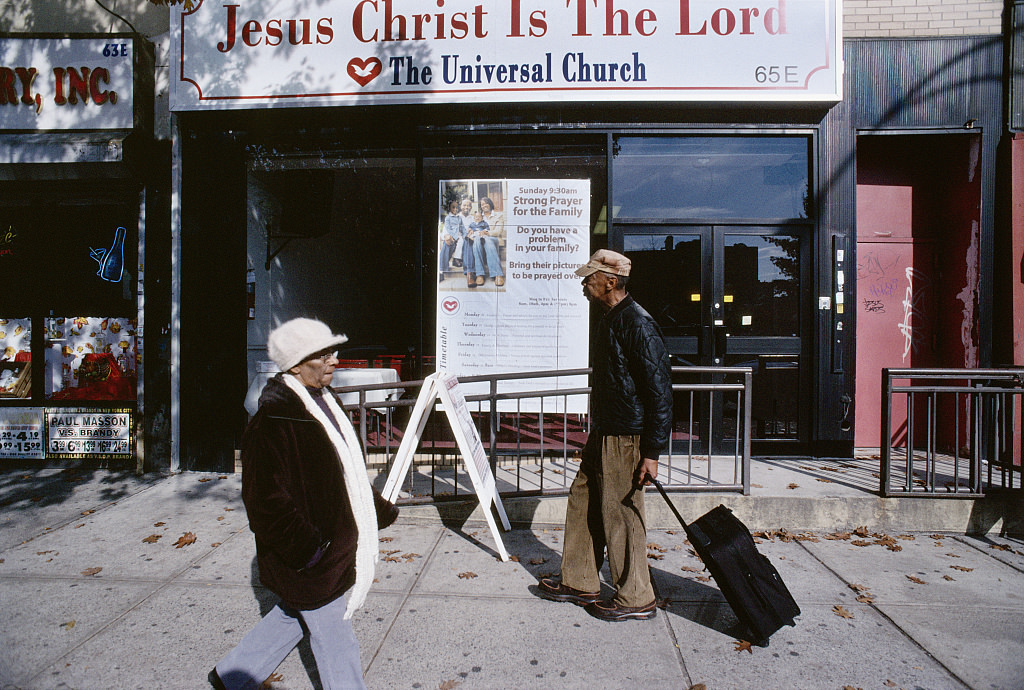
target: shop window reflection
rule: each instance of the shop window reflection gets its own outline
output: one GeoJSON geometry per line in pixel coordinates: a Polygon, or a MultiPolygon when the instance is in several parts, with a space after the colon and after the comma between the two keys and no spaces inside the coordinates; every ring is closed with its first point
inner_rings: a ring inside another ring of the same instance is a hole
{"type": "Polygon", "coordinates": [[[786,235],[727,235],[724,240],[725,281],[723,299],[725,325],[731,334],[742,336],[780,336],[795,337],[799,334],[800,264],[799,237],[786,235]]]}
{"type": "Polygon", "coordinates": [[[46,360],[45,395],[48,400],[111,400],[128,401],[136,399],[137,366],[137,323],[135,319],[114,317],[57,317],[45,319],[46,360]]]}
{"type": "Polygon", "coordinates": [[[701,323],[701,241],[699,236],[691,235],[658,233],[628,235],[624,236],[624,250],[633,262],[629,289],[634,298],[654,317],[661,327],[665,336],[698,336],[701,323]]]}
{"type": "Polygon", "coordinates": [[[809,193],[809,138],[802,136],[621,136],[616,139],[613,167],[614,217],[618,219],[634,218],[725,219],[756,218],[809,218],[812,205],[809,193]]]}
{"type": "Polygon", "coordinates": [[[31,320],[27,318],[0,318],[0,398],[29,398],[31,394],[31,320]]]}

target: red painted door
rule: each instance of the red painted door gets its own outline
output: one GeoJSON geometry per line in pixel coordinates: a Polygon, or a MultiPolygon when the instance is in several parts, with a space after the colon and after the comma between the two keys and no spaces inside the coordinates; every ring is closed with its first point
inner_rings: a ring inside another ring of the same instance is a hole
{"type": "MultiPolygon", "coordinates": [[[[931,367],[935,365],[934,309],[935,297],[933,244],[925,241],[914,242],[908,239],[892,241],[858,241],[857,258],[857,363],[856,396],[857,403],[854,442],[857,447],[880,447],[881,368],[931,367]]],[[[893,422],[893,441],[900,440],[906,433],[906,406],[901,397],[894,399],[893,422]]]]}

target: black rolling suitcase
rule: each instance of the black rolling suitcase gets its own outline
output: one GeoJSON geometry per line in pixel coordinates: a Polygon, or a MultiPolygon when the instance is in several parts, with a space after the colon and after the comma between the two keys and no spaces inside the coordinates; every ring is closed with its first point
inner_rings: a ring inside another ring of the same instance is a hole
{"type": "Polygon", "coordinates": [[[766,557],[759,553],[747,527],[724,506],[719,505],[689,525],[685,522],[658,481],[653,482],[684,529],[692,546],[709,571],[739,620],[751,632],[753,644],[766,645],[770,636],[784,625],[795,626],[794,617],[800,615],[800,610],[775,568],[766,557]]]}

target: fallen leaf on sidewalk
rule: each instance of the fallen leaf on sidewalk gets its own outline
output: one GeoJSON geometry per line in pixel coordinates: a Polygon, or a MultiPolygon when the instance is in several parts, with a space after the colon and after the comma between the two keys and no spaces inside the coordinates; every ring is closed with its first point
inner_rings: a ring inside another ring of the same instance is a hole
{"type": "Polygon", "coordinates": [[[789,489],[795,489],[799,487],[799,485],[795,483],[791,483],[786,487],[789,489]]]}
{"type": "Polygon", "coordinates": [[[951,576],[947,574],[946,574],[942,576],[944,580],[949,581],[955,581],[955,579],[951,576]]]}
{"type": "Polygon", "coordinates": [[[972,572],[973,568],[956,565],[951,565],[948,567],[964,572],[972,572]]]}
{"type": "Polygon", "coordinates": [[[156,534],[152,534],[143,539],[142,542],[152,544],[157,542],[163,535],[156,534]]]}
{"type": "Polygon", "coordinates": [[[76,620],[72,620],[67,622],[60,624],[60,627],[64,628],[66,630],[70,630],[74,628],[76,624],[76,620]]]}
{"type": "Polygon", "coordinates": [[[383,537],[380,537],[379,540],[380,542],[387,543],[393,541],[393,537],[387,536],[383,537]]]}
{"type": "Polygon", "coordinates": [[[853,532],[853,534],[859,537],[867,537],[871,535],[870,530],[865,526],[858,526],[853,532]]]}
{"type": "Polygon", "coordinates": [[[988,548],[1004,551],[1010,551],[1012,550],[1009,545],[999,544],[991,544],[988,548]]]}
{"type": "Polygon", "coordinates": [[[162,521],[161,521],[154,523],[153,527],[160,527],[165,526],[166,523],[162,521]]]}
{"type": "Polygon", "coordinates": [[[547,559],[540,557],[536,557],[531,559],[527,562],[532,565],[537,565],[545,563],[547,559]]]}
{"type": "Polygon", "coordinates": [[[703,582],[710,582],[711,578],[707,576],[700,575],[695,577],[696,580],[703,582]]]}
{"type": "Polygon", "coordinates": [[[693,573],[701,572],[701,569],[691,566],[682,566],[680,569],[687,572],[695,572],[693,573]]]}
{"type": "Polygon", "coordinates": [[[81,572],[81,575],[86,576],[92,576],[97,574],[102,571],[102,567],[92,567],[94,568],[89,568],[81,572]]]}
{"type": "Polygon", "coordinates": [[[210,544],[211,548],[214,548],[219,547],[221,544],[221,542],[214,542],[210,544]]]}
{"type": "Polygon", "coordinates": [[[734,641],[734,647],[736,652],[746,651],[752,655],[752,646],[750,642],[745,640],[734,641]]]}
{"type": "Polygon", "coordinates": [[[457,574],[460,579],[470,579],[478,577],[478,574],[468,571],[457,574]]]}
{"type": "Polygon", "coordinates": [[[461,681],[453,680],[447,680],[443,682],[439,685],[439,690],[452,690],[459,685],[461,685],[461,681]]]}
{"type": "Polygon", "coordinates": [[[897,685],[895,682],[890,679],[886,681],[882,684],[888,687],[896,687],[897,685]]]}
{"type": "Polygon", "coordinates": [[[283,680],[283,675],[274,673],[264,680],[260,687],[269,690],[272,688],[272,684],[283,680]]]}
{"type": "Polygon", "coordinates": [[[420,557],[421,554],[409,552],[411,553],[406,553],[401,556],[407,562],[411,562],[415,558],[420,557]]]}
{"type": "Polygon", "coordinates": [[[191,532],[186,532],[175,542],[174,546],[179,549],[185,546],[190,545],[196,542],[196,535],[191,532]]]}
{"type": "Polygon", "coordinates": [[[81,515],[89,515],[95,513],[95,510],[91,509],[89,510],[83,511],[82,510],[81,515]]]}
{"type": "Polygon", "coordinates": [[[841,605],[835,605],[833,608],[833,613],[838,616],[842,617],[846,619],[850,619],[854,618],[854,614],[841,605]]]}
{"type": "Polygon", "coordinates": [[[201,483],[212,481],[212,478],[206,477],[202,478],[201,477],[198,481],[201,483]]]}
{"type": "Polygon", "coordinates": [[[849,540],[852,535],[848,532],[835,532],[824,536],[826,540],[849,540]]]}
{"type": "Polygon", "coordinates": [[[702,683],[698,683],[691,686],[688,690],[706,690],[706,685],[702,683]]]}
{"type": "Polygon", "coordinates": [[[875,599],[874,600],[874,595],[868,594],[862,594],[857,596],[856,599],[857,602],[867,604],[873,604],[875,599]]]}
{"type": "Polygon", "coordinates": [[[907,579],[915,583],[920,584],[927,584],[927,582],[917,577],[910,575],[906,575],[907,579]]]}

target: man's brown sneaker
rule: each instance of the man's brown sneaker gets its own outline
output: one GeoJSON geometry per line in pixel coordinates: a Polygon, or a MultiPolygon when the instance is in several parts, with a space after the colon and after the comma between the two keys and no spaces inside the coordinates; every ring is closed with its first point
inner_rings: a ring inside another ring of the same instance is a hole
{"type": "Polygon", "coordinates": [[[655,618],[657,611],[657,602],[656,600],[645,606],[639,607],[629,607],[617,604],[613,601],[604,602],[599,601],[586,605],[585,610],[592,615],[602,620],[611,621],[633,620],[634,619],[641,620],[655,618]]]}
{"type": "Polygon", "coordinates": [[[585,606],[600,601],[600,592],[588,593],[580,591],[548,578],[542,578],[538,584],[538,592],[539,596],[553,601],[566,602],[570,602],[580,606],[585,606]]]}

